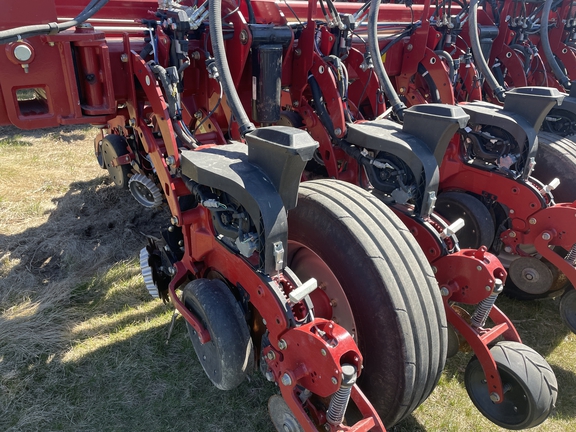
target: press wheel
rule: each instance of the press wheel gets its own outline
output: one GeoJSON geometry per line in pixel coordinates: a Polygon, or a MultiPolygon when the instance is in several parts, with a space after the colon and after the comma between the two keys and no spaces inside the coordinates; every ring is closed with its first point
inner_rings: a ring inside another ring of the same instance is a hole
{"type": "Polygon", "coordinates": [[[128,176],[131,171],[131,166],[127,164],[113,166],[113,161],[119,157],[128,154],[127,144],[124,138],[118,135],[107,135],[102,141],[100,147],[100,154],[102,161],[102,166],[107,169],[112,179],[117,186],[124,189],[128,188],[129,178],[128,176]]]}
{"type": "Polygon", "coordinates": [[[568,283],[567,279],[554,265],[535,257],[519,257],[511,262],[508,269],[508,277],[506,281],[504,293],[509,297],[521,300],[531,300],[559,295],[568,283]]]}
{"type": "Polygon", "coordinates": [[[268,402],[268,411],[273,424],[277,431],[278,432],[304,432],[304,430],[284,400],[281,395],[273,395],[268,402]]]}
{"type": "Polygon", "coordinates": [[[499,403],[494,402],[495,396],[491,394],[486,383],[484,372],[478,359],[474,356],[470,361],[466,369],[464,379],[467,391],[472,401],[481,413],[491,421],[504,428],[516,430],[534,427],[546,420],[555,404],[557,396],[557,382],[553,371],[545,359],[532,349],[520,343],[508,341],[499,342],[490,349],[502,381],[504,392],[504,400],[499,403]]]}

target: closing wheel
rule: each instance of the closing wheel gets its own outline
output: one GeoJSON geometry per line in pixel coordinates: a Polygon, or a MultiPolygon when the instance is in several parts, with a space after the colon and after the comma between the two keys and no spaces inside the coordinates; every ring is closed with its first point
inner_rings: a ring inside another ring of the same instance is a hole
{"type": "Polygon", "coordinates": [[[216,387],[223,390],[231,390],[238,386],[254,368],[254,354],[252,340],[241,308],[233,295],[224,282],[217,280],[197,279],[187,284],[183,290],[182,301],[193,314],[199,318],[209,333],[211,340],[202,345],[193,327],[187,323],[188,333],[200,362],[205,372],[216,387]]]}
{"type": "Polygon", "coordinates": [[[510,262],[508,270],[508,277],[506,281],[504,293],[509,297],[521,300],[533,300],[543,298],[552,297],[561,294],[569,282],[564,274],[561,273],[554,265],[535,257],[520,257],[510,262]]]}
{"type": "Polygon", "coordinates": [[[156,184],[148,177],[139,173],[131,176],[129,183],[129,188],[133,197],[143,206],[149,208],[155,208],[160,206],[163,201],[163,197],[162,193],[156,184]]]}
{"type": "Polygon", "coordinates": [[[476,249],[482,246],[491,247],[495,234],[495,228],[493,219],[489,211],[483,203],[475,197],[462,192],[449,191],[439,194],[435,206],[435,211],[451,223],[460,218],[464,220],[465,224],[463,228],[456,234],[461,248],[471,248],[476,249]]]}
{"type": "Polygon", "coordinates": [[[569,327],[572,332],[576,333],[576,289],[569,288],[563,295],[560,301],[560,314],[565,324],[569,327]]]}
{"type": "Polygon", "coordinates": [[[303,281],[315,276],[321,288],[313,292],[312,298],[317,316],[335,320],[353,335],[364,357],[364,368],[359,380],[360,387],[378,411],[386,427],[390,427],[409,414],[427,398],[437,383],[445,363],[447,347],[447,324],[438,286],[428,263],[416,241],[402,223],[380,200],[356,186],[334,180],[316,180],[301,184],[297,207],[289,212],[289,231],[288,264],[303,281]]]}
{"type": "Polygon", "coordinates": [[[119,157],[128,154],[127,144],[124,138],[118,135],[108,135],[101,141],[101,156],[104,167],[108,170],[109,174],[116,185],[124,189],[128,188],[129,177],[128,176],[131,171],[131,167],[129,164],[125,164],[113,166],[113,161],[119,157]]]}
{"type": "Polygon", "coordinates": [[[268,402],[268,409],[270,417],[274,426],[278,432],[304,432],[304,430],[284,400],[281,395],[273,395],[268,402]]]}
{"type": "Polygon", "coordinates": [[[490,349],[502,381],[504,392],[504,400],[500,403],[494,403],[497,395],[490,392],[486,384],[485,375],[478,359],[474,356],[470,361],[466,369],[464,378],[467,391],[472,401],[482,414],[496,424],[502,427],[516,430],[530,428],[542,423],[549,415],[555,404],[557,396],[557,382],[553,371],[544,358],[534,350],[520,343],[508,341],[499,342],[490,349]]]}
{"type": "Polygon", "coordinates": [[[556,203],[573,202],[576,198],[576,189],[573,187],[576,182],[576,142],[570,139],[561,137],[555,134],[541,131],[538,135],[538,141],[539,145],[536,160],[535,168],[532,175],[545,184],[549,183],[555,178],[560,179],[560,184],[552,193],[556,203]]]}

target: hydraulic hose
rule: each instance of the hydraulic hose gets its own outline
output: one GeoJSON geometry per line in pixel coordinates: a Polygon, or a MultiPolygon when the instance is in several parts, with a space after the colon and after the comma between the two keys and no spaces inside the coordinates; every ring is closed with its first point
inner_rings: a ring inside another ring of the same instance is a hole
{"type": "Polygon", "coordinates": [[[381,87],[389,101],[395,114],[396,114],[401,121],[403,120],[403,112],[406,108],[405,104],[400,100],[398,95],[394,88],[386,71],[381,57],[378,42],[378,36],[377,31],[379,7],[381,2],[380,0],[372,0],[369,11],[368,20],[368,42],[369,52],[373,60],[375,71],[380,82],[381,87]]]}
{"type": "Polygon", "coordinates": [[[52,35],[76,26],[89,19],[99,11],[107,4],[109,0],[92,0],[86,7],[74,20],[62,23],[51,23],[36,25],[25,26],[7,30],[0,31],[0,45],[5,44],[26,38],[42,35],[52,35]]]}
{"type": "Polygon", "coordinates": [[[471,0],[469,16],[469,31],[470,43],[475,61],[478,68],[483,75],[499,101],[503,103],[505,96],[505,90],[498,82],[489,67],[486,60],[483,55],[481,48],[478,31],[477,10],[479,0],[471,0]]]}
{"type": "Polygon", "coordinates": [[[544,54],[556,78],[565,89],[570,89],[571,84],[570,80],[562,70],[553,54],[550,43],[548,31],[549,31],[549,17],[551,10],[553,0],[546,0],[544,6],[542,13],[542,21],[540,29],[540,35],[544,54]]]}
{"type": "Polygon", "coordinates": [[[217,68],[221,78],[221,82],[227,99],[228,104],[238,124],[240,134],[243,136],[256,129],[254,124],[250,121],[246,112],[243,107],[234,85],[228,64],[224,43],[222,27],[221,10],[221,6],[222,0],[210,0],[209,14],[210,26],[210,33],[213,52],[217,68]]]}
{"type": "Polygon", "coordinates": [[[434,50],[435,54],[444,59],[448,65],[449,67],[449,71],[450,81],[454,80],[455,72],[454,60],[453,59],[451,55],[445,51],[441,50],[434,50]]]}

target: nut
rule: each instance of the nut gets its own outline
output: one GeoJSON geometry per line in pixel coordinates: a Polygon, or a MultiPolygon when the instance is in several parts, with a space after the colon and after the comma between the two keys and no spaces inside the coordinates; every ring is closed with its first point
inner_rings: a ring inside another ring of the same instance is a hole
{"type": "Polygon", "coordinates": [[[548,239],[549,241],[551,239],[551,235],[548,233],[543,233],[542,235],[542,239],[547,241],[548,239]]]}
{"type": "Polygon", "coordinates": [[[292,383],[291,377],[286,373],[282,376],[281,380],[282,384],[286,386],[290,386],[292,383]]]}
{"type": "Polygon", "coordinates": [[[287,347],[287,343],[284,339],[280,339],[278,342],[278,346],[280,350],[285,350],[287,347]]]}

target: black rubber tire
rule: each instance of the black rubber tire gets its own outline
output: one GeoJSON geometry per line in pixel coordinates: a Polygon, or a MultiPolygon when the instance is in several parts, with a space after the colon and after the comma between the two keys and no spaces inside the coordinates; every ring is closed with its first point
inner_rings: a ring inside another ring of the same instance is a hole
{"type": "Polygon", "coordinates": [[[458,218],[462,218],[465,223],[464,227],[456,234],[461,248],[470,248],[477,249],[481,246],[491,247],[495,234],[495,225],[491,214],[487,207],[479,200],[475,197],[462,192],[449,191],[439,194],[435,206],[435,211],[443,217],[450,223],[455,222],[458,218]]]}
{"type": "Polygon", "coordinates": [[[222,390],[231,390],[241,384],[254,369],[254,351],[249,329],[247,325],[241,308],[234,296],[224,282],[218,280],[198,279],[189,283],[183,288],[182,301],[190,311],[201,320],[209,332],[211,340],[202,345],[199,340],[192,326],[187,323],[188,332],[199,360],[208,377],[216,387],[222,390]]]}
{"type": "Polygon", "coordinates": [[[289,212],[289,240],[315,252],[333,272],[345,293],[357,327],[357,342],[364,357],[364,368],[359,381],[360,386],[379,413],[386,427],[390,427],[408,415],[429,396],[436,385],[445,364],[447,348],[447,323],[439,289],[428,262],[414,238],[399,219],[377,198],[357,186],[335,180],[314,180],[300,185],[298,206],[289,212]]]}
{"type": "Polygon", "coordinates": [[[129,164],[119,165],[115,167],[111,164],[112,160],[118,157],[128,154],[126,142],[124,138],[118,135],[111,134],[106,136],[102,141],[101,148],[100,147],[102,161],[104,166],[108,171],[112,179],[117,186],[123,189],[128,189],[129,175],[131,171],[131,167],[129,164]]]}
{"type": "Polygon", "coordinates": [[[574,333],[576,333],[576,290],[570,287],[563,295],[560,301],[560,313],[561,317],[568,328],[574,333]]]}
{"type": "Polygon", "coordinates": [[[576,142],[568,138],[563,138],[558,135],[547,132],[540,131],[538,134],[538,141],[539,145],[536,160],[535,168],[532,174],[535,178],[546,184],[550,183],[554,178],[560,178],[560,184],[552,193],[556,203],[573,202],[576,198],[576,188],[573,187],[576,182],[576,142]]]}
{"type": "Polygon", "coordinates": [[[544,358],[530,347],[517,342],[503,341],[494,345],[490,351],[497,365],[504,386],[511,386],[504,396],[504,401],[498,404],[493,403],[490,399],[490,393],[484,381],[485,376],[480,363],[474,355],[470,361],[465,372],[465,385],[471,400],[483,415],[496,424],[505,428],[515,430],[531,428],[540,424],[549,416],[556,403],[558,386],[554,372],[544,358]]]}

